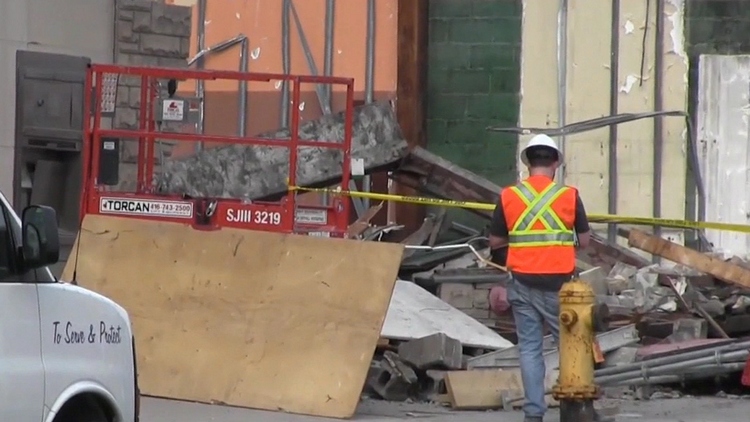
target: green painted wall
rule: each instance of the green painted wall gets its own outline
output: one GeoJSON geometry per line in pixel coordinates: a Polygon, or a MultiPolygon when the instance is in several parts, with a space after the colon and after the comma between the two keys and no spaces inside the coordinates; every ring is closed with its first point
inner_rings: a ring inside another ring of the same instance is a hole
{"type": "Polygon", "coordinates": [[[491,125],[517,126],[520,101],[521,16],[522,12],[521,0],[429,0],[429,44],[427,105],[427,149],[459,165],[501,184],[515,182],[517,136],[488,132],[484,129],[491,125]]]}

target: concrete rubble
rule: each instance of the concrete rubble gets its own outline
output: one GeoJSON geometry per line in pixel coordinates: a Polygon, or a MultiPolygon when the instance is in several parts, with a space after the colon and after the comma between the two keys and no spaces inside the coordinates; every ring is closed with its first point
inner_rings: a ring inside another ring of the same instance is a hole
{"type": "MultiPolygon", "coordinates": [[[[490,257],[486,234],[490,211],[470,211],[485,220],[470,227],[451,220],[445,212],[429,215],[418,230],[407,233],[397,223],[378,227],[370,222],[387,208],[380,203],[361,213],[348,232],[349,237],[369,241],[400,242],[407,246],[394,294],[363,391],[366,397],[391,401],[426,401],[444,404],[455,409],[505,409],[522,406],[523,400],[506,401],[523,393],[513,317],[506,290],[511,275],[492,266],[462,245],[471,244],[481,257],[490,257]]],[[[597,334],[596,380],[608,394],[645,399],[676,394],[655,389],[665,386],[673,389],[690,383],[734,375],[744,370],[750,343],[740,338],[750,333],[750,264],[736,258],[725,261],[658,238],[633,228],[617,233],[628,240],[629,249],[593,233],[591,245],[577,253],[578,277],[590,284],[598,302],[609,308],[608,329],[597,334]],[[663,258],[661,264],[653,264],[648,254],[663,258]]],[[[408,149],[396,122],[393,109],[389,103],[376,103],[355,109],[352,155],[363,159],[368,172],[388,169],[390,178],[422,195],[462,201],[495,203],[501,187],[421,148],[408,149]]],[[[257,199],[278,196],[287,191],[288,157],[282,148],[232,146],[209,148],[187,158],[175,158],[165,162],[157,179],[157,191],[204,197],[257,199]]],[[[325,186],[333,183],[342,175],[338,153],[320,148],[302,148],[297,176],[299,186],[325,186]]],[[[300,136],[304,140],[341,141],[343,134],[343,114],[335,114],[301,125],[300,136]]],[[[546,336],[544,356],[549,385],[553,386],[559,364],[559,351],[550,334],[546,336]]],[[[289,139],[289,132],[282,130],[259,137],[289,139]]]]}
{"type": "MultiPolygon", "coordinates": [[[[671,244],[666,249],[661,240],[632,228],[619,234],[628,239],[629,249],[596,236],[592,246],[578,253],[578,277],[590,284],[598,302],[609,308],[608,330],[597,334],[598,349],[601,353],[596,366],[596,379],[607,395],[633,399],[652,399],[682,396],[681,389],[718,379],[726,380],[743,372],[750,351],[750,342],[742,339],[750,334],[750,274],[750,265],[736,257],[726,261],[698,252],[691,255],[683,245],[671,244]],[[640,252],[663,257],[660,264],[654,264],[640,252]]],[[[452,222],[443,215],[429,215],[421,229],[411,234],[398,236],[401,226],[379,232],[379,241],[400,241],[406,245],[435,246],[434,250],[412,249],[403,256],[400,278],[422,287],[450,306],[473,318],[512,342],[516,342],[512,312],[504,289],[511,276],[491,266],[466,249],[439,248],[443,246],[471,243],[485,258],[489,256],[485,227],[468,227],[452,222]]],[[[442,332],[407,340],[385,339],[375,357],[374,366],[389,368],[398,362],[411,368],[415,376],[398,376],[397,393],[386,392],[380,385],[383,378],[369,377],[366,390],[371,397],[389,400],[433,401],[458,409],[464,408],[457,398],[467,385],[456,383],[451,387],[452,373],[479,374],[494,369],[506,375],[503,379],[488,381],[477,374],[476,383],[485,382],[487,389],[515,394],[523,389],[511,375],[519,368],[517,347],[489,349],[468,346],[442,332]]],[[[443,159],[418,148],[408,155],[391,177],[418,189],[421,194],[456,200],[489,202],[495,199],[500,187],[443,159]]],[[[545,359],[548,375],[553,374],[559,364],[559,351],[549,334],[545,339],[545,359]]],[[[497,400],[486,401],[484,409],[509,408],[497,400]]],[[[378,231],[372,224],[364,233],[378,231]]],[[[750,373],[744,377],[750,385],[750,373]]],[[[522,400],[512,406],[520,407],[522,400]]]]}
{"type": "MultiPolygon", "coordinates": [[[[231,144],[233,145],[206,148],[191,156],[166,159],[160,171],[155,176],[155,190],[160,193],[179,194],[194,197],[231,198],[252,200],[276,196],[286,193],[288,189],[287,179],[289,174],[289,153],[287,148],[231,144]]],[[[353,158],[363,159],[366,172],[389,166],[403,157],[406,152],[407,145],[396,122],[395,111],[389,102],[378,102],[354,108],[351,152],[353,158]]],[[[340,150],[322,147],[299,147],[297,164],[297,186],[311,186],[334,182],[341,177],[342,165],[342,154],[340,150]]],[[[345,112],[340,112],[302,123],[298,131],[300,140],[342,143],[344,138],[345,112]]],[[[270,139],[289,139],[292,133],[285,128],[275,132],[262,134],[256,137],[270,139]]]]}

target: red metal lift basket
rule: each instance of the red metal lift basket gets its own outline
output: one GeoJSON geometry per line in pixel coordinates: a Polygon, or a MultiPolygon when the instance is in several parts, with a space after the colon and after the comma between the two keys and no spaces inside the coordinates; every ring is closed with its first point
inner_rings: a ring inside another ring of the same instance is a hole
{"type": "Polygon", "coordinates": [[[232,228],[337,237],[343,237],[349,224],[350,206],[349,198],[334,196],[326,205],[298,207],[297,192],[290,191],[277,202],[245,202],[239,199],[215,198],[187,198],[183,196],[157,194],[153,187],[156,138],[163,138],[178,142],[194,142],[286,147],[289,152],[288,185],[296,186],[298,148],[303,147],[316,147],[342,150],[342,169],[341,188],[347,190],[350,179],[354,81],[350,78],[303,76],[276,74],[246,73],[230,71],[204,71],[146,67],[133,67],[94,64],[89,67],[86,80],[84,103],[84,123],[83,184],[81,206],[81,221],[86,214],[112,215],[156,221],[168,221],[189,224],[200,229],[232,228]],[[157,131],[154,116],[159,91],[157,80],[220,80],[245,81],[287,81],[291,88],[291,100],[290,139],[273,139],[232,136],[215,136],[196,133],[177,133],[157,131]],[[301,83],[341,85],[346,87],[345,129],[343,142],[331,142],[300,140],[298,134],[300,119],[300,87],[301,83]],[[112,139],[138,139],[137,179],[135,192],[118,192],[98,181],[103,142],[112,139]],[[123,77],[140,78],[140,96],[139,125],[138,129],[104,129],[102,123],[104,99],[115,87],[105,87],[105,78],[119,80],[123,77]],[[308,218],[299,218],[303,214],[308,218]]]}

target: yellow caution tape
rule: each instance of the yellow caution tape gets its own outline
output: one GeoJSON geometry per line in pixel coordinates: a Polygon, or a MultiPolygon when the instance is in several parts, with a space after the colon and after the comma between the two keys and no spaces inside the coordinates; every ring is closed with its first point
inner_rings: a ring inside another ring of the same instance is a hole
{"type": "MultiPolygon", "coordinates": [[[[495,210],[496,204],[422,197],[345,190],[341,189],[307,188],[291,186],[288,190],[297,191],[323,193],[359,198],[425,205],[491,211],[495,210]]],[[[592,214],[588,215],[590,223],[610,223],[651,226],[656,226],[685,229],[711,229],[744,233],[750,233],[750,225],[683,220],[659,218],[639,217],[629,217],[606,214],[592,214]]]]}

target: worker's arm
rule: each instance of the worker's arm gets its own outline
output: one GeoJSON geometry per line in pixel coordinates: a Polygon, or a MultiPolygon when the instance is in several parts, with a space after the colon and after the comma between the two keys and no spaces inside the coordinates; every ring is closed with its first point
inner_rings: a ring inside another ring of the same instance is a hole
{"type": "Polygon", "coordinates": [[[493,213],[490,225],[489,236],[489,243],[493,262],[499,265],[506,265],[508,245],[508,231],[504,214],[501,204],[498,203],[493,213]]]}
{"type": "Polygon", "coordinates": [[[590,240],[590,227],[585,208],[583,203],[578,193],[576,193],[576,204],[575,221],[574,225],[578,241],[578,247],[582,249],[588,247],[590,240]]]}

